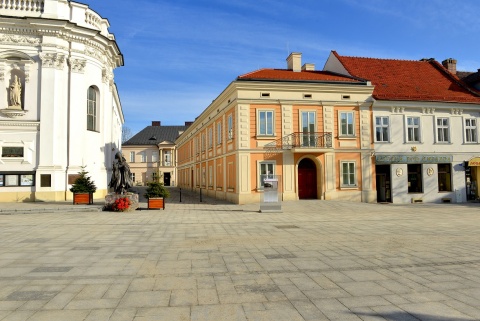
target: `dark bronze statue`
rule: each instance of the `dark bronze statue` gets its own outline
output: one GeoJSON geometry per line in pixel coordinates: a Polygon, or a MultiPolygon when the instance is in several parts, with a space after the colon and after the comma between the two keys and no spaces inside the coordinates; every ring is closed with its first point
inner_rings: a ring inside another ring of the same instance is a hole
{"type": "Polygon", "coordinates": [[[111,180],[109,184],[109,187],[113,188],[116,194],[125,194],[129,188],[133,186],[133,183],[131,175],[130,168],[126,161],[121,152],[117,152],[115,156],[115,160],[113,163],[113,170],[111,180]]]}

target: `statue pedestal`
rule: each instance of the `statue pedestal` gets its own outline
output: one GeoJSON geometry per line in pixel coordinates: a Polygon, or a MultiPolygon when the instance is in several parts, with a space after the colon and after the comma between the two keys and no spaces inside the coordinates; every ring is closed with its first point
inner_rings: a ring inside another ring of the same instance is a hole
{"type": "Polygon", "coordinates": [[[131,211],[135,211],[139,206],[139,195],[135,193],[118,194],[114,193],[110,193],[105,196],[105,208],[112,208],[112,206],[115,202],[118,199],[123,198],[127,198],[129,199],[131,203],[130,207],[126,211],[130,212],[131,211]]]}

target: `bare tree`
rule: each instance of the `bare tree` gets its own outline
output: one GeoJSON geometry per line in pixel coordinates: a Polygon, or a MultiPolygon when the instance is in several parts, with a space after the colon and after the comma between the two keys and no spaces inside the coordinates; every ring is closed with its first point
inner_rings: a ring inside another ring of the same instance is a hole
{"type": "Polygon", "coordinates": [[[122,143],[126,142],[128,140],[133,136],[130,128],[128,127],[123,126],[122,129],[122,143]]]}

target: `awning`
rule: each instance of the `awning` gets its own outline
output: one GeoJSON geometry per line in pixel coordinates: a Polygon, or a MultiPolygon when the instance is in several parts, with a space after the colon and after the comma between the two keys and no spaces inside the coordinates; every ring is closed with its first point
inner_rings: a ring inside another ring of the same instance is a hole
{"type": "Polygon", "coordinates": [[[468,162],[468,166],[480,166],[480,157],[475,157],[471,159],[468,162]]]}

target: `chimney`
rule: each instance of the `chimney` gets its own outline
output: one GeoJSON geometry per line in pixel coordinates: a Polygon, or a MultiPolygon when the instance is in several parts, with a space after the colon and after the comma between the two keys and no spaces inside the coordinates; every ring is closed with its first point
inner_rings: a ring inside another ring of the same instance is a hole
{"type": "Polygon", "coordinates": [[[185,126],[191,126],[193,123],[193,121],[185,121],[185,126]]]}
{"type": "Polygon", "coordinates": [[[315,64],[309,63],[305,63],[302,67],[302,71],[314,71],[315,69],[315,64]]]}
{"type": "Polygon", "coordinates": [[[161,125],[161,121],[152,121],[152,126],[160,127],[161,125]]]}
{"type": "Polygon", "coordinates": [[[291,70],[295,72],[300,72],[301,70],[301,53],[297,53],[293,52],[288,56],[287,61],[287,69],[291,70]]]}
{"type": "Polygon", "coordinates": [[[456,68],[457,60],[452,58],[449,58],[442,61],[442,65],[450,72],[455,75],[456,75],[456,68]]]}

